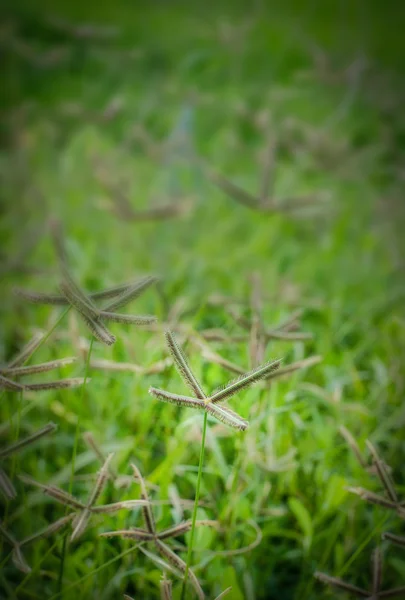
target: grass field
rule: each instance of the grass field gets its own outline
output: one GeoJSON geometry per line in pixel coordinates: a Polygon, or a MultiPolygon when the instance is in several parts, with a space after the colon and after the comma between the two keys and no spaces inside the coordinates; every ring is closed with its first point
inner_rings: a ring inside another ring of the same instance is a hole
{"type": "MultiPolygon", "coordinates": [[[[231,600],[350,598],[313,578],[317,570],[370,590],[372,551],[379,545],[384,555],[383,590],[405,586],[405,550],[381,539],[382,532],[405,534],[400,512],[366,502],[347,489],[359,486],[384,496],[381,480],[361,465],[339,429],[343,426],[355,437],[369,466],[372,460],[365,440],[370,440],[391,469],[399,499],[404,498],[405,412],[403,408],[405,345],[402,187],[404,136],[400,15],[358,2],[345,10],[314,2],[304,14],[292,3],[215,6],[160,2],[136,7],[123,1],[95,5],[43,1],[5,7],[0,41],[4,49],[3,140],[0,164],[5,211],[1,223],[2,252],[1,363],[6,364],[36,332],[51,333],[28,365],[76,355],[78,361],[53,375],[32,375],[32,382],[78,376],[91,379],[73,389],[2,391],[1,449],[52,421],[58,430],[12,456],[0,455],[2,467],[16,488],[17,498],[2,501],[2,527],[20,541],[67,514],[64,506],[19,478],[20,474],[71,492],[85,504],[102,463],[82,435],[89,431],[105,456],[113,451],[112,472],[131,477],[134,462],[146,480],[158,531],[192,518],[204,419],[201,412],[162,403],[147,393],[150,386],[181,394],[190,394],[170,361],[164,331],[172,328],[206,393],[262,362],[282,358],[282,368],[315,355],[323,361],[242,391],[228,405],[250,423],[246,431],[235,431],[209,416],[197,517],[218,523],[196,529],[190,564],[208,599],[232,585],[231,600]],[[70,269],[83,289],[95,291],[153,274],[161,280],[121,312],[158,317],[157,327],[107,323],[117,340],[110,348],[94,340],[76,310],[30,303],[12,293],[14,286],[55,293],[61,277],[48,223],[57,217],[63,225],[70,269]],[[271,185],[274,210],[260,211],[237,202],[212,181],[212,169],[254,195],[260,193],[269,145],[276,147],[271,185]],[[303,314],[292,323],[309,336],[273,335],[262,349],[263,327],[273,330],[300,308],[303,314]],[[175,217],[143,219],[146,210],[168,205],[175,217]],[[116,38],[98,29],[76,30],[75,23],[118,28],[116,38]],[[312,202],[298,210],[292,199],[308,195],[312,202]]],[[[153,544],[98,534],[130,527],[144,527],[140,507],[111,514],[93,514],[82,538],[70,543],[71,526],[20,548],[32,570],[22,574],[6,532],[1,537],[0,598],[66,599],[160,598],[159,585],[164,569],[173,583],[173,599],[182,597],[182,574],[157,560],[153,544]]],[[[141,498],[139,483],[130,478],[126,488],[109,478],[98,505],[141,498]]],[[[165,541],[186,562],[190,533],[165,541]]],[[[191,585],[187,585],[185,598],[197,597],[191,585]]]]}

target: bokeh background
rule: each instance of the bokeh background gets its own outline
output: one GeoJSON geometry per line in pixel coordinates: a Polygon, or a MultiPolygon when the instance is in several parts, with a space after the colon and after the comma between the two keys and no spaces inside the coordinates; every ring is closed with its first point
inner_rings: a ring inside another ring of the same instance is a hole
{"type": "MultiPolygon", "coordinates": [[[[399,497],[405,498],[404,321],[404,163],[405,151],[403,10],[393,2],[257,2],[100,1],[2,2],[0,36],[2,58],[1,237],[1,275],[2,285],[0,362],[4,363],[38,331],[48,332],[60,315],[60,308],[28,304],[12,292],[15,286],[55,292],[59,274],[49,230],[50,219],[62,221],[71,270],[84,288],[94,291],[151,273],[161,276],[161,282],[136,301],[129,312],[157,315],[162,325],[152,330],[113,324],[117,342],[111,349],[95,342],[90,359],[90,382],[82,389],[1,394],[1,442],[2,448],[52,420],[59,431],[3,463],[18,489],[17,499],[2,503],[2,525],[20,541],[63,515],[65,509],[17,478],[22,473],[86,497],[100,463],[81,435],[90,430],[104,454],[114,451],[114,468],[127,475],[134,460],[147,479],[159,528],[190,518],[201,437],[201,415],[158,402],[147,394],[150,385],[184,393],[185,387],[167,359],[163,330],[167,323],[177,332],[193,368],[208,391],[230,379],[232,366],[247,371],[253,362],[249,336],[233,316],[251,318],[252,291],[260,280],[263,323],[271,329],[302,308],[300,329],[313,335],[310,340],[270,340],[264,358],[282,357],[285,365],[318,354],[323,362],[272,383],[243,392],[230,405],[251,422],[247,433],[236,433],[210,420],[198,518],[218,519],[220,528],[198,530],[192,565],[209,599],[231,585],[230,599],[301,599],[332,598],[338,593],[313,579],[317,569],[365,588],[371,584],[370,556],[377,545],[384,553],[383,590],[405,585],[405,551],[380,540],[384,530],[404,535],[403,521],[395,511],[368,504],[346,489],[357,485],[384,495],[380,481],[359,463],[340,431],[343,425],[352,433],[369,465],[366,439],[372,440],[391,469],[399,497]],[[257,197],[263,184],[270,146],[274,151],[269,211],[243,204],[215,183],[214,171],[257,197]]],[[[96,519],[78,544],[68,545],[64,531],[30,545],[23,552],[33,571],[23,575],[12,562],[10,542],[2,535],[0,596],[6,598],[121,598],[125,590],[135,598],[158,598],[162,567],[125,540],[98,538],[98,532],[141,525],[138,511],[96,519]]],[[[38,362],[74,355],[80,360],[59,375],[84,376],[91,334],[71,310],[36,354],[38,362]]],[[[118,490],[110,483],[103,497],[105,502],[140,497],[137,484],[118,490]]],[[[188,534],[171,545],[185,560],[188,534]]],[[[174,598],[180,598],[181,580],[172,573],[174,598]]]]}

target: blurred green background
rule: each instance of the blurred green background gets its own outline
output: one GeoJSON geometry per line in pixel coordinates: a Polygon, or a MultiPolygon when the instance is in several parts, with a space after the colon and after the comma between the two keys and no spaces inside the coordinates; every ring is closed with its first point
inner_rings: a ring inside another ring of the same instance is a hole
{"type": "MultiPolygon", "coordinates": [[[[370,583],[370,556],[385,530],[403,533],[403,522],[392,512],[365,503],[345,489],[357,485],[382,493],[378,480],[363,469],[338,431],[342,424],[352,431],[366,457],[365,439],[372,439],[392,469],[399,496],[404,493],[405,422],[403,365],[405,360],[403,194],[405,140],[403,10],[392,2],[245,2],[48,2],[3,2],[0,38],[2,52],[1,249],[1,362],[6,362],[37,330],[48,331],[60,310],[27,304],[13,294],[14,285],[53,292],[57,284],[57,265],[49,234],[49,218],[57,216],[64,224],[71,270],[86,290],[99,289],[153,272],[163,281],[135,302],[129,312],[157,315],[161,322],[181,323],[195,333],[218,328],[231,338],[242,332],[226,308],[230,303],[248,316],[253,272],[263,280],[264,322],[273,327],[298,308],[303,308],[302,329],[313,334],[313,341],[271,341],[265,359],[281,357],[286,364],[318,353],[323,363],[266,387],[252,388],[231,401],[231,406],[252,423],[246,433],[235,433],[210,421],[199,518],[219,519],[221,528],[199,530],[191,564],[209,599],[231,584],[230,599],[308,599],[335,597],[335,593],[313,579],[313,571],[321,570],[366,588],[370,583]],[[263,152],[271,141],[277,145],[273,192],[278,201],[307,194],[323,200],[299,211],[262,213],[238,204],[209,181],[205,167],[213,168],[253,194],[258,193],[263,152]],[[124,201],[137,211],[165,205],[188,208],[176,218],[145,221],[115,214],[124,201]],[[255,523],[263,535],[260,545],[241,551],[256,539],[255,523]]],[[[4,464],[6,469],[69,489],[76,430],[80,433],[73,484],[76,496],[85,498],[99,461],[81,440],[83,431],[91,431],[104,452],[115,451],[114,466],[127,475],[134,460],[150,483],[153,499],[165,501],[155,509],[160,529],[182,518],[172,498],[194,499],[199,450],[201,415],[157,402],[146,393],[150,385],[182,393],[186,392],[172,366],[154,374],[93,369],[83,403],[81,390],[1,395],[1,446],[53,420],[59,432],[4,464]]],[[[3,540],[0,596],[6,598],[53,598],[100,599],[121,598],[125,590],[135,598],[159,598],[160,568],[137,550],[121,555],[132,543],[96,536],[102,531],[140,525],[140,516],[134,511],[96,521],[78,544],[69,546],[62,566],[64,533],[36,543],[23,551],[33,570],[28,576],[18,572],[10,559],[10,547],[3,540]]],[[[118,342],[110,349],[95,343],[91,358],[150,366],[168,357],[163,334],[116,324],[112,328],[118,342]]],[[[65,514],[62,508],[16,480],[18,499],[4,506],[4,524],[19,540],[65,514]]],[[[40,350],[34,362],[78,354],[80,360],[68,373],[83,376],[89,333],[71,311],[40,350]]],[[[232,376],[192,342],[184,350],[208,391],[232,376]]],[[[384,589],[405,584],[405,552],[384,542],[384,589]]],[[[247,371],[250,367],[249,343],[211,342],[209,348],[247,371]]],[[[106,501],[140,497],[136,484],[122,492],[108,487],[106,501]]],[[[184,559],[189,536],[172,545],[184,559]]],[[[174,598],[179,598],[180,582],[174,575],[174,598]]],[[[191,516],[188,502],[183,517],[191,516]]]]}

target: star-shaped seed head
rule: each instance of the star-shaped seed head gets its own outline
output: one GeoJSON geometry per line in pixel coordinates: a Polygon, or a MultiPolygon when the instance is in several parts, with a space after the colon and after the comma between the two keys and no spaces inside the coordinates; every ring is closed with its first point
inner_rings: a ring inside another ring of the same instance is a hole
{"type": "Polygon", "coordinates": [[[194,394],[194,397],[179,395],[151,387],[148,392],[161,401],[206,411],[218,420],[235,429],[244,430],[248,427],[248,422],[239,415],[219,402],[226,400],[262,379],[271,377],[280,367],[281,359],[266,363],[240,376],[214,391],[211,395],[207,396],[189,366],[186,357],[170,331],[166,335],[166,340],[176,368],[186,384],[194,394]]]}
{"type": "Polygon", "coordinates": [[[113,513],[125,509],[130,509],[147,504],[148,500],[130,500],[97,506],[95,505],[103,490],[109,477],[109,467],[113,454],[109,454],[99,472],[94,486],[86,503],[80,501],[69,493],[54,486],[42,484],[26,476],[19,476],[26,483],[43,489],[44,493],[50,496],[58,502],[68,507],[73,509],[72,529],[73,528],[70,540],[72,542],[80,538],[86,529],[92,515],[113,513]]]}

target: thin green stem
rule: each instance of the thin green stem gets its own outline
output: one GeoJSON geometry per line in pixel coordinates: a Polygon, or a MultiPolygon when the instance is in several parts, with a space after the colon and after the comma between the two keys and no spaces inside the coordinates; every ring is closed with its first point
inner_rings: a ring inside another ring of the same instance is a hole
{"type": "MultiPolygon", "coordinates": [[[[57,592],[62,599],[63,575],[67,552],[67,533],[65,533],[63,540],[59,573],[58,577],[57,592]]],[[[80,429],[80,416],[78,416],[76,427],[72,458],[72,462],[71,475],[69,483],[69,493],[72,493],[74,475],[75,471],[75,467],[80,429]]],[[[94,337],[92,335],[86,360],[84,380],[81,390],[80,404],[81,408],[84,404],[87,381],[89,372],[90,360],[94,341],[94,337]]],[[[65,512],[68,513],[68,507],[65,512]]]]}
{"type": "Polygon", "coordinates": [[[207,425],[207,412],[205,412],[204,417],[199,462],[197,481],[194,505],[192,519],[192,524],[190,536],[190,542],[188,548],[186,567],[182,587],[181,596],[181,600],[185,600],[185,594],[188,576],[192,555],[196,520],[199,501],[204,456],[207,425]]]}

